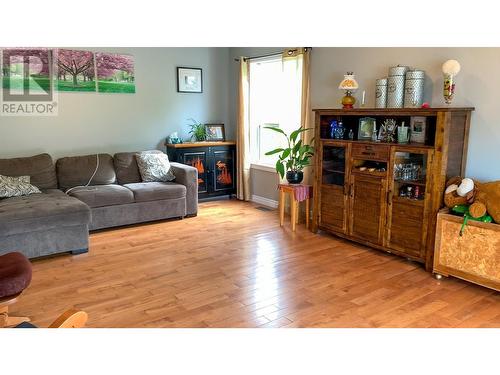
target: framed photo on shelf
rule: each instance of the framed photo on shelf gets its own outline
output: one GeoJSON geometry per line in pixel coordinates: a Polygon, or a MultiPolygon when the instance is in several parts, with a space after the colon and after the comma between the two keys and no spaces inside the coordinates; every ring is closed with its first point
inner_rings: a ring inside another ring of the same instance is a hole
{"type": "Polygon", "coordinates": [[[205,124],[206,134],[206,140],[209,141],[225,141],[225,131],[224,124],[205,124]]]}
{"type": "Polygon", "coordinates": [[[202,70],[203,69],[199,68],[177,67],[177,91],[181,93],[203,93],[202,70]]]}
{"type": "Polygon", "coordinates": [[[372,139],[372,135],[375,130],[376,133],[376,118],[365,117],[359,119],[358,130],[358,140],[370,140],[372,139]]]}
{"type": "Polygon", "coordinates": [[[426,140],[426,120],[427,120],[425,116],[412,116],[410,120],[410,142],[414,143],[418,143],[425,144],[426,140]]]}

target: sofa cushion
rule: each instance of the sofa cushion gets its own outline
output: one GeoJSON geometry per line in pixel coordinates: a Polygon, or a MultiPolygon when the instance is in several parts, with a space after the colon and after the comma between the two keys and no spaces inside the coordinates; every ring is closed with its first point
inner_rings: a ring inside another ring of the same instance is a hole
{"type": "Polygon", "coordinates": [[[57,188],[57,180],[55,167],[50,155],[45,153],[30,157],[26,157],[6,159],[0,159],[0,175],[17,177],[18,176],[30,176],[30,183],[35,186],[41,189],[46,189],[57,188]]]}
{"type": "Polygon", "coordinates": [[[141,176],[143,182],[167,182],[175,180],[175,175],[172,173],[170,163],[167,155],[163,153],[152,153],[145,152],[136,154],[136,159],[141,176]]]}
{"type": "MultiPolygon", "coordinates": [[[[120,153],[116,153],[113,158],[114,160],[114,165],[118,182],[119,184],[124,185],[124,184],[141,182],[142,180],[137,163],[135,155],[138,152],[124,152],[120,153]]],[[[149,153],[163,153],[159,150],[150,150],[148,151],[142,151],[149,153]]]]}
{"type": "Polygon", "coordinates": [[[92,177],[91,186],[112,184],[116,182],[116,176],[111,155],[107,154],[99,154],[98,159],[96,154],[82,156],[66,157],[57,160],[56,164],[57,176],[60,188],[64,190],[74,187],[87,185],[92,177]],[[96,170],[98,162],[98,168],[93,178],[92,176],[96,170]]]}
{"type": "Polygon", "coordinates": [[[183,185],[170,182],[145,182],[143,183],[137,183],[125,184],[124,186],[132,191],[136,202],[142,202],[158,200],[165,200],[170,199],[185,198],[186,194],[186,187],[183,185]]]}
{"type": "Polygon", "coordinates": [[[134,195],[132,191],[120,185],[101,185],[97,186],[91,186],[72,189],[69,195],[80,200],[92,208],[123,204],[134,203],[134,195]]]}
{"type": "Polygon", "coordinates": [[[26,196],[31,194],[42,193],[36,186],[30,184],[30,177],[26,176],[12,177],[0,175],[0,199],[5,198],[21,196],[26,196]]]}
{"type": "Polygon", "coordinates": [[[78,225],[88,225],[90,221],[90,208],[85,204],[76,198],[70,197],[58,190],[48,190],[41,194],[35,194],[24,197],[20,197],[8,198],[0,200],[0,233],[4,236],[23,233],[46,230],[59,227],[78,225]]]}

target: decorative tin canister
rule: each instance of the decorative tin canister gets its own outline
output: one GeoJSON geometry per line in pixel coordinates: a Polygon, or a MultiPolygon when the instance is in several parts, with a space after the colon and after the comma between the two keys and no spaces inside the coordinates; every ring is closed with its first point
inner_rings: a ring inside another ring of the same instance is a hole
{"type": "Polygon", "coordinates": [[[400,65],[393,67],[389,68],[389,76],[387,80],[387,108],[403,108],[404,101],[404,97],[405,75],[409,68],[406,66],[401,66],[400,65]]]}
{"type": "Polygon", "coordinates": [[[404,108],[411,108],[420,107],[423,103],[424,88],[425,78],[425,72],[421,70],[411,70],[406,73],[405,85],[404,104],[404,108]]]}
{"type": "Polygon", "coordinates": [[[381,78],[383,79],[377,79],[376,82],[375,105],[375,108],[386,108],[387,100],[387,78],[381,78]]]}

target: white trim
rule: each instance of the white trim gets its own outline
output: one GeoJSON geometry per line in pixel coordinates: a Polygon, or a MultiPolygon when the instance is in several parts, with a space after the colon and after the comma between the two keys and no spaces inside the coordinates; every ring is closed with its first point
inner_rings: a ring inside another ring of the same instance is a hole
{"type": "Polygon", "coordinates": [[[252,163],[250,166],[251,169],[254,169],[268,172],[276,174],[277,173],[275,167],[269,165],[252,163]]]}
{"type": "Polygon", "coordinates": [[[277,208],[278,206],[278,202],[274,200],[260,196],[254,195],[251,196],[251,201],[258,204],[269,207],[273,208],[277,208]]]}

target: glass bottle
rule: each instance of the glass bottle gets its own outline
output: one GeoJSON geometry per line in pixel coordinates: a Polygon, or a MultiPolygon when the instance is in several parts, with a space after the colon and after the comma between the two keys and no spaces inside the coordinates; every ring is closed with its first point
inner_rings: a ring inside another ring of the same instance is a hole
{"type": "Polygon", "coordinates": [[[331,139],[335,139],[336,135],[337,126],[337,122],[336,120],[332,120],[330,123],[330,137],[331,139]]]}
{"type": "Polygon", "coordinates": [[[377,132],[376,123],[374,123],[373,126],[372,135],[371,139],[373,142],[377,142],[378,138],[377,136],[377,132]]]}
{"type": "Polygon", "coordinates": [[[343,125],[342,121],[340,121],[338,122],[337,135],[336,139],[343,139],[344,137],[345,129],[343,125]]]}
{"type": "Polygon", "coordinates": [[[348,137],[351,141],[352,140],[354,139],[354,133],[352,128],[349,130],[348,137]]]}

